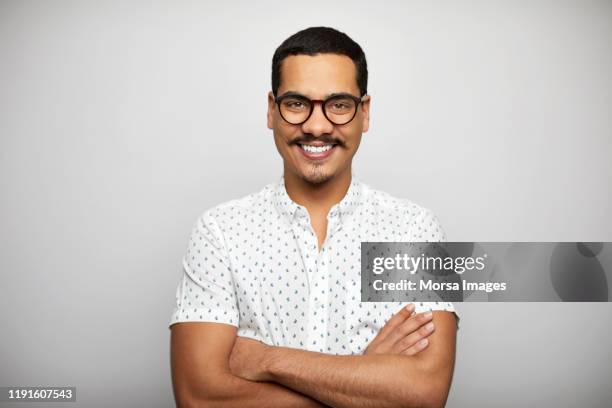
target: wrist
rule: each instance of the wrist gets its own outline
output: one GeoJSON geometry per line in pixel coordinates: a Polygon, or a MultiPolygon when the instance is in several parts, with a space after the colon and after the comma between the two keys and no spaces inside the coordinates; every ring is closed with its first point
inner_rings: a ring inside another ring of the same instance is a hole
{"type": "Polygon", "coordinates": [[[260,363],[261,373],[262,378],[263,376],[263,381],[273,381],[278,367],[278,362],[282,353],[282,347],[266,346],[262,351],[260,363]]]}

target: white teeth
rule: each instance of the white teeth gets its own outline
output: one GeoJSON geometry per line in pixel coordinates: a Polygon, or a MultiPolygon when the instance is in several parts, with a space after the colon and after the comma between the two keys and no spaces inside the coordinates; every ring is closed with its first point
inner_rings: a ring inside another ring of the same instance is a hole
{"type": "Polygon", "coordinates": [[[302,149],[303,149],[308,152],[313,153],[322,153],[329,150],[334,146],[330,144],[326,145],[320,146],[318,146],[300,145],[302,149]]]}

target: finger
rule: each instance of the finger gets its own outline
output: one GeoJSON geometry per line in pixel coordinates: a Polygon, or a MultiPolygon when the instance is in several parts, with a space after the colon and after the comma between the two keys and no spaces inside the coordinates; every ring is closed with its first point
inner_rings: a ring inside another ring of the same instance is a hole
{"type": "Polygon", "coordinates": [[[401,354],[411,356],[416,354],[424,350],[429,344],[429,342],[427,338],[421,340],[411,347],[410,347],[401,353],[401,354]]]}
{"type": "Polygon", "coordinates": [[[385,340],[390,342],[394,344],[408,335],[413,332],[417,330],[422,326],[428,323],[432,320],[433,316],[431,311],[423,313],[420,313],[406,320],[401,324],[396,327],[387,337],[385,340]]]}
{"type": "Polygon", "coordinates": [[[432,321],[419,328],[415,331],[409,334],[395,343],[392,348],[392,352],[395,354],[399,354],[403,352],[407,349],[417,344],[421,340],[428,337],[435,331],[435,327],[432,321]]]}
{"type": "Polygon", "coordinates": [[[402,308],[395,314],[389,319],[382,329],[378,333],[377,337],[384,338],[390,333],[397,327],[407,320],[411,316],[414,311],[415,307],[413,303],[411,303],[406,306],[402,308]]]}

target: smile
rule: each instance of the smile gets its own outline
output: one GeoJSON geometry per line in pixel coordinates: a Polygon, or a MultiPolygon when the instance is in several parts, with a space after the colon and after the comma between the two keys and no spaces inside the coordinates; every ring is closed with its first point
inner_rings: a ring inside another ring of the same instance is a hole
{"type": "Polygon", "coordinates": [[[329,150],[334,146],[331,144],[325,144],[327,145],[318,146],[304,145],[300,145],[301,148],[306,151],[312,153],[321,153],[329,150]]]}
{"type": "Polygon", "coordinates": [[[314,145],[302,144],[298,144],[301,152],[308,158],[312,160],[319,160],[328,157],[333,151],[337,144],[320,144],[314,145]]]}

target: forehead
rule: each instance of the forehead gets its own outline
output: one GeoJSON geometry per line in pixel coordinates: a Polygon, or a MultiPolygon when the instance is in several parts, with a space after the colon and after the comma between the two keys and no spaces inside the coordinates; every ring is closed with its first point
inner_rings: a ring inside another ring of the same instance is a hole
{"type": "Polygon", "coordinates": [[[356,78],[356,68],[354,63],[348,56],[333,54],[318,54],[313,56],[307,55],[293,55],[282,60],[280,84],[278,94],[281,95],[285,92],[290,91],[298,92],[312,98],[322,98],[332,93],[347,92],[359,96],[359,89],[356,78]]]}

